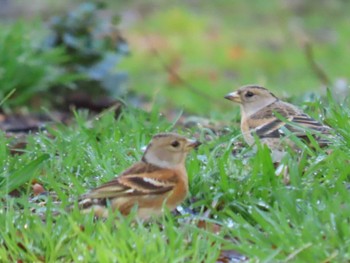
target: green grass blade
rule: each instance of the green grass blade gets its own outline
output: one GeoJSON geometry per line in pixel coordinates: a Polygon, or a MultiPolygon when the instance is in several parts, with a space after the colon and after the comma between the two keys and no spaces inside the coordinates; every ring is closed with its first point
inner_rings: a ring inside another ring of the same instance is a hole
{"type": "Polygon", "coordinates": [[[49,158],[49,154],[44,154],[39,157],[22,168],[22,169],[15,171],[11,174],[10,174],[8,178],[3,180],[0,185],[0,192],[5,193],[9,193],[22,185],[27,182],[31,180],[37,170],[41,165],[43,162],[49,158]]]}

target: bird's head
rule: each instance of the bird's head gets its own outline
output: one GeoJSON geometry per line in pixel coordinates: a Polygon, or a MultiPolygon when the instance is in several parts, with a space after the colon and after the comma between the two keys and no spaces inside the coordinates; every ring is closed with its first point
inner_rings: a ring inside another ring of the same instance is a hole
{"type": "Polygon", "coordinates": [[[202,143],[196,140],[191,140],[185,137],[175,133],[161,133],[154,136],[153,137],[146,150],[143,157],[143,160],[149,163],[165,168],[169,168],[184,164],[187,155],[189,151],[197,147],[202,143]]]}
{"type": "Polygon", "coordinates": [[[224,98],[240,104],[247,115],[250,115],[278,100],[278,99],[275,95],[265,88],[257,85],[247,85],[240,88],[236,91],[227,94],[224,98]]]}

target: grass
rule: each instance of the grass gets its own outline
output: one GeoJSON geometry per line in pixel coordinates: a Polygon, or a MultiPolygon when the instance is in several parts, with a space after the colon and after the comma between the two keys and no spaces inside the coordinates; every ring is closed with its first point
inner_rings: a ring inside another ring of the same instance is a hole
{"type": "MultiPolygon", "coordinates": [[[[2,237],[1,241],[0,256],[1,261],[13,260],[56,262],[78,261],[87,262],[116,261],[121,262],[149,262],[153,261],[182,262],[190,261],[199,262],[205,260],[214,261],[219,253],[221,244],[228,243],[223,238],[204,231],[191,224],[182,223],[168,214],[155,223],[144,225],[138,222],[132,222],[133,214],[128,218],[120,218],[116,220],[112,217],[106,221],[94,221],[92,215],[85,216],[76,211],[72,214],[63,213],[59,216],[52,216],[52,211],[61,210],[70,202],[69,197],[73,199],[90,188],[109,180],[141,157],[142,153],[141,148],[146,145],[153,134],[170,129],[173,125],[162,119],[157,111],[147,114],[137,110],[129,110],[116,122],[112,114],[103,117],[95,122],[93,128],[87,127],[84,113],[76,115],[77,127],[62,127],[49,131],[56,136],[54,140],[48,139],[45,134],[30,137],[28,147],[22,156],[12,156],[3,148],[4,175],[1,189],[3,194],[9,191],[18,176],[25,176],[39,165],[38,159],[43,159],[39,170],[34,178],[48,190],[54,192],[63,203],[59,206],[54,204],[48,199],[47,210],[34,203],[28,203],[28,197],[32,196],[31,184],[22,184],[20,189],[22,193],[21,198],[6,198],[0,215],[2,237]],[[39,216],[33,215],[30,208],[35,208],[45,214],[46,222],[42,222],[39,216]],[[42,154],[51,158],[44,160],[42,154]],[[130,134],[130,130],[136,131],[130,134]]],[[[193,162],[189,170],[198,169],[199,164],[192,155],[193,162]]],[[[3,145],[9,143],[2,134],[3,145]]]]}
{"type": "MultiPolygon", "coordinates": [[[[49,196],[46,207],[42,207],[33,201],[33,193],[30,182],[20,186],[21,197],[16,198],[4,198],[0,216],[0,230],[2,234],[0,252],[0,260],[5,261],[15,260],[55,262],[88,262],[115,261],[122,262],[150,262],[166,260],[166,262],[215,262],[222,249],[234,249],[249,257],[251,262],[265,261],[316,262],[343,262],[350,259],[348,221],[350,217],[349,193],[347,186],[350,168],[343,165],[348,162],[349,142],[335,139],[332,153],[327,154],[321,149],[311,152],[311,156],[304,154],[299,162],[298,155],[292,152],[284,161],[290,168],[290,185],[285,185],[281,177],[277,177],[268,150],[261,147],[255,155],[247,148],[237,155],[232,155],[231,138],[235,136],[240,140],[238,128],[231,128],[229,134],[210,140],[189,156],[187,163],[191,193],[183,206],[198,212],[197,219],[191,219],[189,215],[176,216],[166,213],[162,218],[146,224],[134,220],[134,214],[124,218],[117,215],[104,221],[95,221],[92,215],[83,215],[76,211],[69,213],[64,212],[64,207],[89,189],[109,180],[141,157],[141,149],[156,132],[173,130],[189,136],[197,131],[203,139],[207,131],[194,129],[190,130],[175,126],[160,115],[156,108],[149,113],[128,108],[116,122],[112,114],[107,114],[96,120],[88,123],[86,112],[76,113],[76,125],[69,127],[61,125],[49,130],[56,138],[48,139],[45,133],[30,136],[25,153],[19,156],[11,156],[6,147],[2,147],[3,180],[0,188],[3,196],[18,176],[39,182],[47,190],[56,194],[62,203],[57,205],[49,196]],[[197,227],[198,221],[203,218],[203,212],[208,208],[212,209],[212,219],[203,219],[221,225],[221,230],[219,234],[197,227]],[[39,217],[40,213],[46,216],[45,224],[39,217]],[[60,211],[62,215],[54,216],[52,211],[60,211]],[[214,200],[218,203],[215,207],[211,207],[214,200]],[[35,207],[36,213],[31,212],[35,207]]],[[[336,108],[330,108],[334,113],[328,117],[339,122],[339,130],[347,114],[336,108]]],[[[10,140],[1,135],[1,145],[7,145],[10,140]]],[[[348,128],[343,133],[350,133],[348,128]]]]}
{"type": "MultiPolygon", "coordinates": [[[[15,140],[0,133],[0,193],[2,197],[0,209],[0,262],[215,262],[221,250],[236,250],[248,257],[250,262],[346,262],[350,260],[350,231],[349,180],[350,132],[348,123],[350,112],[348,100],[338,103],[330,94],[322,96],[321,84],[309,66],[299,42],[298,33],[305,31],[312,41],[317,61],[325,70],[333,83],[339,78],[347,75],[350,60],[347,39],[349,32],[346,3],[331,1],[318,5],[306,3],[301,11],[282,5],[282,1],[258,1],[254,7],[244,1],[218,2],[201,1],[201,5],[178,3],[174,6],[155,0],[157,7],[127,28],[126,36],[131,46],[132,56],[122,62],[121,67],[130,73],[130,88],[150,99],[152,111],[146,112],[128,107],[117,121],[112,114],[106,114],[91,123],[88,111],[75,113],[75,124],[68,126],[58,124],[47,131],[55,137],[50,139],[45,132],[28,136],[28,145],[22,155],[11,155],[8,146],[15,140]],[[190,195],[182,206],[198,213],[195,219],[188,215],[174,215],[168,212],[161,218],[146,224],[134,220],[134,213],[127,217],[115,216],[103,221],[95,221],[92,215],[82,215],[77,211],[66,213],[63,208],[89,189],[109,180],[142,157],[142,149],[154,134],[166,131],[175,131],[188,136],[196,135],[206,143],[188,157],[187,166],[189,177],[190,195]],[[282,178],[275,175],[275,170],[267,148],[260,147],[256,153],[248,147],[232,156],[232,143],[242,140],[238,123],[240,110],[221,98],[228,92],[243,84],[257,82],[271,88],[277,95],[288,96],[312,116],[332,126],[340,137],[335,137],[329,153],[322,149],[309,150],[301,155],[291,152],[282,162],[289,167],[290,185],[285,185],[282,178]],[[161,112],[172,112],[174,108],[182,108],[188,113],[209,117],[212,121],[225,121],[226,134],[219,136],[204,127],[185,128],[167,120],[161,112]],[[172,67],[190,84],[211,98],[209,100],[177,80],[166,71],[161,61],[172,67]],[[43,199],[48,203],[42,207],[33,195],[32,182],[38,182],[51,194],[43,199]],[[220,225],[219,233],[198,227],[200,219],[220,225]],[[15,199],[6,194],[17,187],[21,195],[15,199]],[[204,216],[206,209],[211,209],[210,218],[204,216]],[[38,214],[44,214],[46,219],[44,224],[38,214]],[[313,91],[317,98],[308,95],[307,91],[313,91]],[[157,56],[149,43],[157,49],[157,56]],[[54,215],[55,210],[62,213],[58,216],[54,215]],[[55,203],[56,197],[61,203],[55,203]]],[[[118,3],[120,10],[137,7],[134,1],[135,6],[118,3]]]]}

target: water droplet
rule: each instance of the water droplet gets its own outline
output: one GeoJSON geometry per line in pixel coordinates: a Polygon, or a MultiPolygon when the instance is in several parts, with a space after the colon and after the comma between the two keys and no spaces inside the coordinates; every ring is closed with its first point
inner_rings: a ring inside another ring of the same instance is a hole
{"type": "Polygon", "coordinates": [[[235,225],[234,221],[232,219],[229,219],[225,220],[225,223],[228,228],[233,228],[235,225]]]}
{"type": "Polygon", "coordinates": [[[182,214],[184,211],[183,207],[181,206],[179,206],[176,208],[179,213],[182,214]]]}
{"type": "Polygon", "coordinates": [[[206,155],[197,155],[197,159],[202,162],[205,163],[209,162],[208,161],[208,159],[206,155]]]}
{"type": "Polygon", "coordinates": [[[230,188],[228,191],[228,193],[233,194],[235,193],[235,189],[230,188]]]}

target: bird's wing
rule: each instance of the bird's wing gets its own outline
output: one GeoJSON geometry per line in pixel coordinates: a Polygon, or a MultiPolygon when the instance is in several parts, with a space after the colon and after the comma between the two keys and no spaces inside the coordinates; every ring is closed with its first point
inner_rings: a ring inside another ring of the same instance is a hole
{"type": "Polygon", "coordinates": [[[172,190],[176,184],[176,172],[169,169],[161,168],[141,162],[131,167],[120,176],[92,190],[81,198],[84,199],[88,198],[93,199],[105,199],[129,196],[152,195],[156,195],[163,194],[172,190]]]}
{"type": "Polygon", "coordinates": [[[330,134],[331,130],[331,128],[327,126],[322,124],[306,114],[302,114],[300,115],[294,116],[290,118],[290,124],[286,124],[286,127],[291,131],[295,133],[296,133],[296,135],[300,134],[301,135],[305,135],[305,130],[311,132],[309,133],[329,134],[330,134]]]}
{"type": "MultiPolygon", "coordinates": [[[[330,134],[331,128],[322,124],[303,112],[292,105],[287,103],[279,102],[267,107],[258,114],[261,116],[255,116],[255,118],[259,117],[262,121],[254,128],[256,135],[260,138],[279,138],[287,135],[284,129],[286,129],[291,133],[296,136],[303,139],[307,138],[307,133],[315,135],[319,135],[323,134],[326,135],[330,134]]],[[[317,138],[320,142],[321,142],[321,138],[317,138]]]]}

